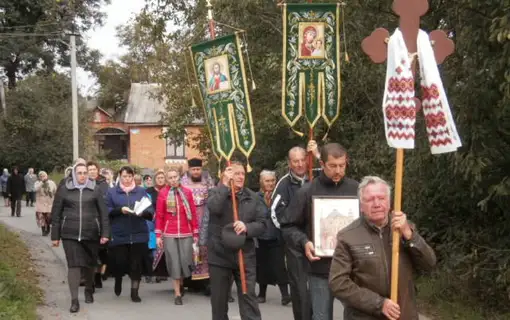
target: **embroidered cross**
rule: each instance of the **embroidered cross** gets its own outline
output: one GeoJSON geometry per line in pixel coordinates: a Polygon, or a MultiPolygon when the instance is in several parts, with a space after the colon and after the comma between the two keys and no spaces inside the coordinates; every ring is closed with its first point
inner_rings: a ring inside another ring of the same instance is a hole
{"type": "MultiPolygon", "coordinates": [[[[408,51],[414,58],[417,51],[417,40],[420,27],[420,18],[428,11],[429,7],[428,0],[394,0],[392,8],[395,13],[399,16],[399,27],[403,35],[408,51]]],[[[387,57],[387,43],[390,35],[387,29],[382,28],[378,28],[368,37],[363,40],[362,45],[362,49],[371,59],[375,63],[382,63],[386,61],[387,57]]],[[[434,53],[437,63],[440,64],[450,55],[454,52],[454,44],[452,40],[448,38],[447,34],[441,30],[436,30],[431,32],[429,36],[434,48],[434,53]]],[[[421,102],[415,97],[417,109],[421,107],[421,102]]],[[[415,71],[415,65],[413,62],[411,66],[414,75],[415,71]]]]}

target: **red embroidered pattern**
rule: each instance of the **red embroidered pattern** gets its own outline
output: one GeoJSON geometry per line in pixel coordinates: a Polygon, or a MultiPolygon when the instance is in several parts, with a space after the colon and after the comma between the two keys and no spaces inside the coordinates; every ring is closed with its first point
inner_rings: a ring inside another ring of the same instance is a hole
{"type": "Polygon", "coordinates": [[[426,123],[426,128],[428,135],[429,142],[432,148],[440,146],[444,146],[454,143],[451,139],[451,133],[448,127],[448,123],[440,97],[440,93],[437,85],[433,84],[428,87],[422,84],[423,100],[422,104],[426,123]]]}
{"type": "Polygon", "coordinates": [[[414,146],[416,113],[414,98],[415,94],[414,85],[415,82],[413,77],[402,76],[403,70],[407,70],[404,59],[399,66],[395,69],[395,73],[388,80],[386,98],[383,106],[385,117],[386,133],[389,144],[394,147],[412,148],[414,146]]]}

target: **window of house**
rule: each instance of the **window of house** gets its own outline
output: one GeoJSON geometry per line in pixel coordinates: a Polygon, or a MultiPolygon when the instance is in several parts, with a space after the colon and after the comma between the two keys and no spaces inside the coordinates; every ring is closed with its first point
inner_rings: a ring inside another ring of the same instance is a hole
{"type": "Polygon", "coordinates": [[[185,139],[183,136],[182,139],[178,140],[167,138],[166,141],[166,157],[169,158],[185,158],[185,139]]]}

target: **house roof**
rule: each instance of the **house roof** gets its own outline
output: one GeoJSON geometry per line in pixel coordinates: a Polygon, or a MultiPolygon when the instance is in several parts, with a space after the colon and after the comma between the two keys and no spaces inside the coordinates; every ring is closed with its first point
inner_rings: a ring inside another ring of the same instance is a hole
{"type": "Polygon", "coordinates": [[[102,112],[110,118],[112,118],[112,115],[110,113],[98,106],[93,110],[97,110],[96,109],[102,112]]]}
{"type": "Polygon", "coordinates": [[[141,124],[159,124],[161,120],[161,113],[165,112],[165,105],[164,101],[160,101],[156,96],[160,87],[158,84],[142,83],[132,83],[131,86],[128,102],[123,119],[124,123],[141,124]]]}

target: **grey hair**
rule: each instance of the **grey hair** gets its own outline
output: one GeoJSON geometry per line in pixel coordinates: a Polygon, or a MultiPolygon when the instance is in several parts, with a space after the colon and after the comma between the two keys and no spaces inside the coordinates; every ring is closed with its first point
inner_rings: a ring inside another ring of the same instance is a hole
{"type": "Polygon", "coordinates": [[[377,176],[364,176],[358,187],[358,197],[361,202],[362,198],[362,195],[364,190],[368,185],[377,184],[383,184],[385,185],[387,189],[387,193],[388,197],[391,197],[391,187],[388,182],[377,176]]]}
{"type": "Polygon", "coordinates": [[[44,174],[47,175],[47,172],[43,171],[39,171],[38,176],[40,176],[44,174]]]}
{"type": "Polygon", "coordinates": [[[306,155],[306,151],[303,147],[297,146],[296,146],[292,148],[288,151],[288,160],[290,160],[291,153],[298,152],[300,152],[304,154],[305,155],[306,155]]]}
{"type": "Polygon", "coordinates": [[[276,178],[276,172],[274,171],[266,170],[262,170],[262,172],[260,174],[260,178],[264,177],[265,176],[271,176],[276,178]]]}

